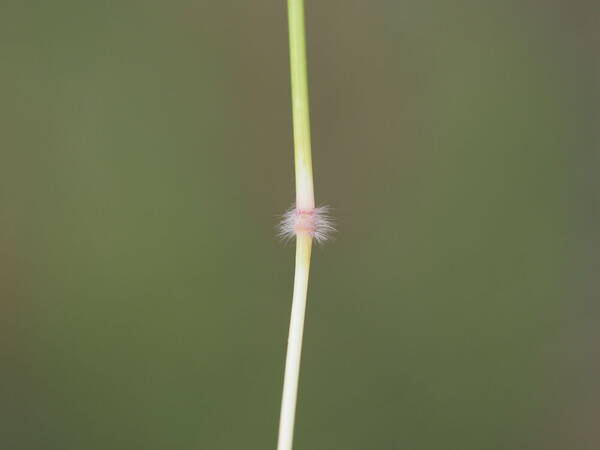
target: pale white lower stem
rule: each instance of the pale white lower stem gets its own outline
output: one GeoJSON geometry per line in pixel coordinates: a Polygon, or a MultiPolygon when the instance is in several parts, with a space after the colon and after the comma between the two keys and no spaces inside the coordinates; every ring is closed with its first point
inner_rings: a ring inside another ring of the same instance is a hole
{"type": "Polygon", "coordinates": [[[296,406],[304,324],[312,242],[312,236],[300,234],[297,237],[295,271],[293,297],[288,341],[280,419],[278,445],[277,450],[292,450],[296,406]]]}

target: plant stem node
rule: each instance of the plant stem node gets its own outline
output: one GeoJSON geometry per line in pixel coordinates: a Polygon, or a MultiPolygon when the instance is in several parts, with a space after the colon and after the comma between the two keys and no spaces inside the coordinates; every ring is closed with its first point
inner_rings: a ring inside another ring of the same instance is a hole
{"type": "Polygon", "coordinates": [[[309,209],[304,209],[293,207],[284,214],[279,225],[279,235],[285,240],[289,240],[300,234],[307,234],[314,238],[318,244],[327,240],[335,230],[332,218],[329,214],[329,207],[325,206],[309,209]]]}

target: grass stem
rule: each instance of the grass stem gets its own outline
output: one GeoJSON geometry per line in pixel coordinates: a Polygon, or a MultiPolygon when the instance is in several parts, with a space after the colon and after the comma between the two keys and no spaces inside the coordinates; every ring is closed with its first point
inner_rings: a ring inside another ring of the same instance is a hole
{"type": "MultiPolygon", "coordinates": [[[[288,0],[288,15],[291,83],[293,116],[295,175],[296,187],[296,211],[301,213],[293,217],[300,217],[302,221],[310,220],[314,230],[315,219],[314,214],[315,205],[312,167],[309,106],[303,0],[288,0]]],[[[310,263],[313,236],[311,232],[299,231],[309,227],[299,221],[293,228],[296,232],[296,256],[293,295],[283,389],[278,442],[278,450],[292,450],[299,375],[310,263]]]]}
{"type": "Polygon", "coordinates": [[[312,242],[312,236],[305,234],[297,236],[296,261],[292,307],[289,332],[281,410],[279,431],[278,450],[291,450],[292,446],[298,385],[305,313],[312,242]]]}

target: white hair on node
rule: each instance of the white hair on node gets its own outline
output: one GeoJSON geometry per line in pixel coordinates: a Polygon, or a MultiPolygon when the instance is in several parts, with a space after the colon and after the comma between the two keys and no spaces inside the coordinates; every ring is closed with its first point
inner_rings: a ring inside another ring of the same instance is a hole
{"type": "Polygon", "coordinates": [[[283,215],[278,227],[280,237],[286,241],[294,238],[297,234],[306,233],[311,235],[317,243],[321,243],[329,239],[331,233],[336,231],[333,221],[330,215],[328,205],[316,208],[303,210],[292,207],[283,215]]]}

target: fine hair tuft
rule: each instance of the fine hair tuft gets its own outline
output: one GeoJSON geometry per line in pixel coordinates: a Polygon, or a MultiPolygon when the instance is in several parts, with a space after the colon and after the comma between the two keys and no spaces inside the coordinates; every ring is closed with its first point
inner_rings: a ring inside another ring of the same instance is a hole
{"type": "Polygon", "coordinates": [[[313,237],[317,243],[322,243],[326,241],[330,238],[332,233],[336,231],[333,220],[329,213],[330,209],[327,205],[311,209],[299,209],[294,206],[283,215],[278,227],[278,235],[285,241],[293,239],[296,235],[306,233],[313,237]]]}

